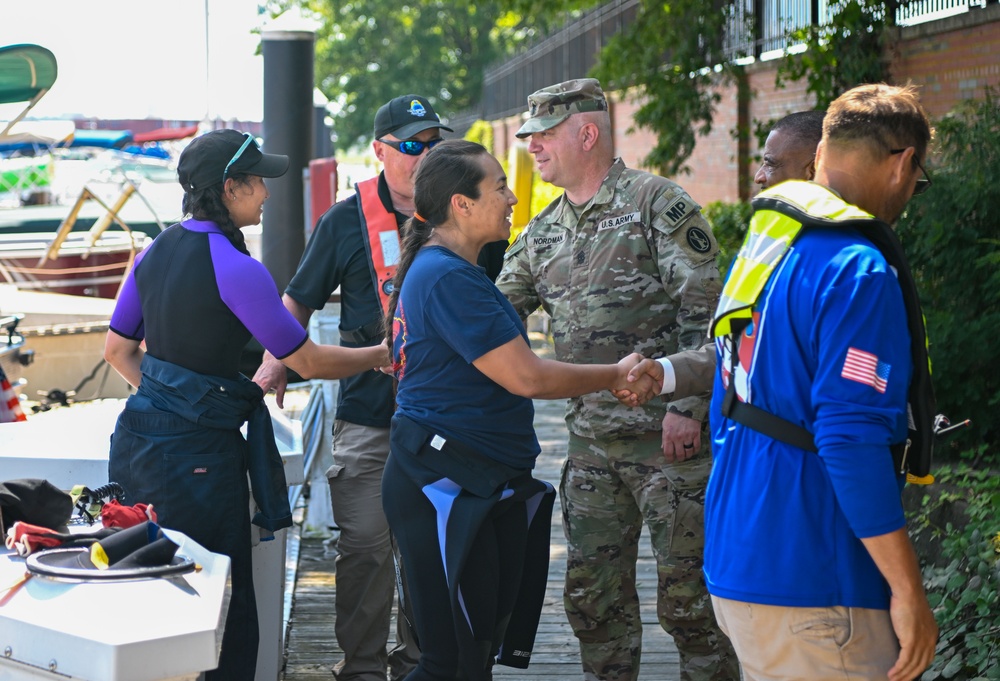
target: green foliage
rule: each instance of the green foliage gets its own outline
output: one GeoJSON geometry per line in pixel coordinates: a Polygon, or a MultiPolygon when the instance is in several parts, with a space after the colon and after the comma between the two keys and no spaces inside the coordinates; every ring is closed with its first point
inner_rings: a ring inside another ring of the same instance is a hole
{"type": "Polygon", "coordinates": [[[520,16],[530,17],[532,24],[542,35],[561,28],[567,23],[580,17],[582,13],[604,3],[608,0],[503,0],[502,5],[510,11],[520,16]]]}
{"type": "Polygon", "coordinates": [[[718,201],[707,204],[701,211],[710,224],[720,247],[717,262],[720,272],[726,273],[744,240],[753,210],[749,202],[727,203],[718,201]]]}
{"type": "Polygon", "coordinates": [[[481,145],[490,153],[494,153],[494,135],[492,126],[489,122],[482,120],[477,120],[469,129],[464,136],[464,140],[475,142],[481,145]]]}
{"type": "Polygon", "coordinates": [[[1000,373],[996,369],[990,348],[996,348],[1000,333],[1000,221],[997,217],[1000,204],[1000,103],[995,92],[987,92],[985,100],[969,102],[936,124],[936,139],[928,169],[934,183],[927,193],[912,199],[897,228],[918,284],[927,321],[934,383],[940,410],[954,421],[970,417],[974,425],[969,436],[991,446],[994,464],[999,462],[995,452],[1000,440],[1000,373]]]}
{"type": "Polygon", "coordinates": [[[813,25],[790,32],[788,46],[803,44],[807,47],[801,55],[793,56],[787,55],[779,64],[776,76],[776,85],[782,87],[785,80],[807,80],[807,92],[816,96],[816,108],[825,110],[831,102],[843,92],[855,86],[866,83],[888,82],[889,73],[885,47],[889,34],[886,30],[895,16],[892,8],[900,3],[894,0],[833,0],[828,4],[829,22],[822,25],[813,25]]]}
{"type": "Polygon", "coordinates": [[[634,117],[635,127],[646,128],[656,134],[656,143],[642,163],[670,177],[685,171],[685,163],[694,150],[697,134],[706,135],[711,131],[713,111],[720,98],[712,86],[731,77],[742,68],[726,62],[722,55],[720,42],[732,8],[732,2],[714,2],[715,7],[706,7],[704,0],[677,0],[667,3],[656,0],[641,0],[637,20],[614,36],[601,52],[599,62],[593,73],[608,90],[632,88],[642,103],[634,117]]]}
{"type": "Polygon", "coordinates": [[[401,3],[385,0],[272,0],[270,7],[272,15],[294,4],[314,14],[322,21],[316,36],[316,86],[331,100],[337,149],[345,150],[371,139],[373,118],[378,107],[394,97],[410,93],[425,95],[444,119],[477,104],[482,94],[482,80],[485,67],[506,55],[535,33],[535,27],[494,1],[470,3],[453,0],[411,0],[401,3]]]}
{"type": "MultiPolygon", "coordinates": [[[[929,600],[940,629],[936,658],[921,680],[953,679],[960,681],[975,679],[1000,679],[1000,552],[1000,477],[997,470],[974,468],[964,462],[934,471],[937,480],[932,490],[938,490],[936,497],[924,496],[920,513],[910,521],[911,531],[916,537],[926,533],[941,543],[939,565],[925,568],[924,575],[929,600]],[[956,527],[951,521],[941,525],[934,520],[941,508],[950,504],[963,504],[968,522],[964,527],[956,527]]],[[[987,459],[985,446],[962,456],[963,458],[987,459]]]]}

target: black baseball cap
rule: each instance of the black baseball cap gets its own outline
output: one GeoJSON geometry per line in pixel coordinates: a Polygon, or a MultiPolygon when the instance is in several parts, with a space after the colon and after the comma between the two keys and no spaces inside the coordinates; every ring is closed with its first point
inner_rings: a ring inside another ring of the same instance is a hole
{"type": "Polygon", "coordinates": [[[374,133],[376,139],[380,139],[386,135],[391,134],[401,140],[406,140],[427,129],[438,128],[452,132],[451,128],[442,123],[428,100],[420,95],[410,94],[394,98],[379,108],[375,116],[374,133]]]}
{"type": "Polygon", "coordinates": [[[289,156],[263,153],[252,135],[231,129],[208,131],[194,139],[181,153],[178,163],[178,178],[185,191],[199,190],[223,182],[224,175],[245,174],[269,178],[280,177],[288,170],[289,156]]]}

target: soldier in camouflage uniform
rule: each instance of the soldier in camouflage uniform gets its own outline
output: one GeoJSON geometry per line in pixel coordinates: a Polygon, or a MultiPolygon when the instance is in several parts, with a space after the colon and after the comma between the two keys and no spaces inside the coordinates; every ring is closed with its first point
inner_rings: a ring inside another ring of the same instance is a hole
{"type": "MultiPolygon", "coordinates": [[[[565,193],[536,216],[509,250],[497,285],[524,319],[540,305],[550,316],[557,359],[575,363],[609,363],[632,351],[653,358],[702,347],[720,289],[716,260],[717,244],[697,205],[679,186],[661,177],[626,168],[614,155],[607,101],[596,79],[579,79],[542,89],[528,97],[530,117],[516,135],[527,137],[542,178],[565,189],[565,193]]],[[[579,642],[587,681],[635,681],[639,674],[642,626],[635,581],[638,538],[645,520],[658,566],[658,618],[680,649],[682,680],[739,679],[736,655],[716,624],[702,574],[703,502],[712,459],[700,437],[708,409],[705,395],[668,402],[656,399],[639,408],[626,407],[605,391],[570,400],[568,407],[569,446],[560,487],[568,552],[564,599],[568,617],[579,642]]]]}

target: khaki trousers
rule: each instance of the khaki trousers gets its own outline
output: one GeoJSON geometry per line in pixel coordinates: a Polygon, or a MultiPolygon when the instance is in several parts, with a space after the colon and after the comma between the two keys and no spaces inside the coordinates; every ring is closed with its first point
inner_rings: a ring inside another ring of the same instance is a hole
{"type": "Polygon", "coordinates": [[[771,606],[713,597],[712,601],[718,623],[733,643],[742,668],[744,681],[783,681],[884,680],[899,654],[899,644],[892,627],[888,610],[836,607],[823,608],[771,606]]]}
{"type": "Polygon", "coordinates": [[[381,478],[389,450],[389,429],[369,427],[338,420],[334,423],[333,457],[334,463],[327,471],[335,524],[340,528],[336,562],[336,637],[345,657],[333,668],[337,681],[385,681],[387,672],[393,681],[400,679],[415,667],[420,655],[402,616],[398,617],[396,632],[397,645],[390,652],[386,650],[396,583],[391,536],[381,503],[381,478]]]}

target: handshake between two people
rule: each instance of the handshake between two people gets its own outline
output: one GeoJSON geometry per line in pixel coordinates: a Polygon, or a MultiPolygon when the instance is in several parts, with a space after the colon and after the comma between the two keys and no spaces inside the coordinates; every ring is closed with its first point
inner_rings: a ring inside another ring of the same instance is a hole
{"type": "MultiPolygon", "coordinates": [[[[624,405],[634,407],[640,406],[661,393],[664,377],[664,370],[661,364],[638,353],[633,353],[619,360],[617,364],[618,370],[616,378],[611,388],[612,394],[624,405]]],[[[381,346],[383,356],[375,370],[391,375],[395,370],[385,342],[381,346]]]]}
{"type": "Polygon", "coordinates": [[[618,380],[610,392],[624,405],[633,407],[642,405],[660,394],[664,379],[664,370],[662,365],[655,360],[647,358],[638,353],[633,353],[618,361],[619,373],[618,380]]]}
{"type": "MultiPolygon", "coordinates": [[[[664,367],[655,360],[646,358],[639,353],[633,353],[619,360],[615,378],[610,387],[612,394],[624,405],[634,407],[644,404],[661,393],[664,379],[664,367]]],[[[374,369],[388,375],[394,374],[394,367],[387,343],[383,343],[370,349],[378,354],[374,369]]],[[[488,366],[479,366],[487,375],[517,394],[522,394],[514,386],[508,386],[504,375],[509,371],[501,370],[495,377],[488,366]]],[[[525,345],[525,353],[529,351],[525,345]]]]}

